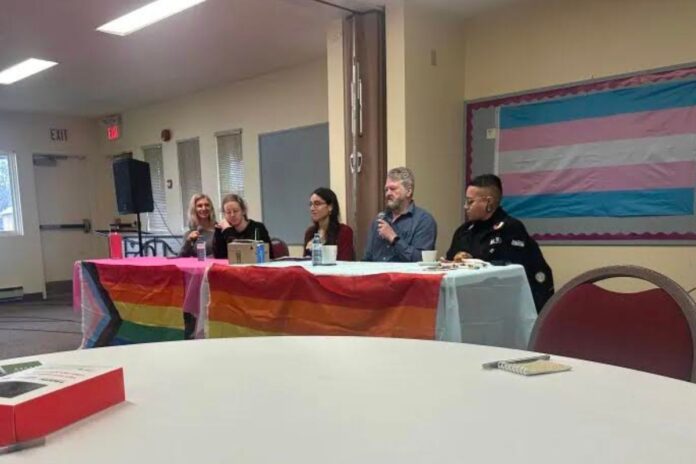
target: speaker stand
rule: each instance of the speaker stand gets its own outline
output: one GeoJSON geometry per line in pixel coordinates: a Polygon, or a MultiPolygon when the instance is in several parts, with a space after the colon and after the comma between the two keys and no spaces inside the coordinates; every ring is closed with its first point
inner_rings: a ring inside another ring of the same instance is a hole
{"type": "Polygon", "coordinates": [[[138,240],[139,246],[139,256],[143,258],[143,249],[142,234],[142,230],[140,216],[140,212],[136,213],[137,221],[138,240]]]}

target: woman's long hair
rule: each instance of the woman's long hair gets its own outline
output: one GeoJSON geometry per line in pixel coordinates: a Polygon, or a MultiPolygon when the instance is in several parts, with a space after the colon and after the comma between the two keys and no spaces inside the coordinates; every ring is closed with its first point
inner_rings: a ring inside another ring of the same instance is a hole
{"type": "Polygon", "coordinates": [[[200,222],[196,213],[196,204],[199,200],[203,199],[207,199],[210,206],[210,214],[209,218],[210,222],[210,227],[214,227],[216,223],[215,209],[212,202],[211,198],[207,195],[202,193],[198,193],[193,195],[189,203],[189,230],[197,230],[199,226],[201,226],[200,222]]]}
{"type": "MultiPolygon", "coordinates": [[[[340,207],[335,193],[330,188],[321,187],[314,190],[312,194],[319,196],[323,200],[330,206],[332,206],[332,210],[329,216],[329,221],[328,228],[326,232],[325,244],[332,245],[337,245],[340,221],[340,207]]],[[[319,229],[319,224],[315,222],[311,230],[312,237],[319,229]]]]}

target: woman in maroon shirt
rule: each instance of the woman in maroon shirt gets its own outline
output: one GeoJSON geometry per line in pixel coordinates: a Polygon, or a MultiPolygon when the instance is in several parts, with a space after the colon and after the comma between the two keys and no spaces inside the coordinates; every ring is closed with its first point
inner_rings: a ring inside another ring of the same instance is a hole
{"type": "Polygon", "coordinates": [[[310,197],[309,205],[311,218],[313,223],[305,232],[304,241],[306,245],[304,255],[307,256],[311,255],[311,250],[312,240],[315,233],[319,233],[323,244],[328,245],[337,245],[337,260],[342,261],[351,261],[355,260],[355,253],[353,243],[353,231],[349,226],[340,223],[340,210],[337,198],[334,192],[328,188],[320,187],[315,190],[310,197]]]}

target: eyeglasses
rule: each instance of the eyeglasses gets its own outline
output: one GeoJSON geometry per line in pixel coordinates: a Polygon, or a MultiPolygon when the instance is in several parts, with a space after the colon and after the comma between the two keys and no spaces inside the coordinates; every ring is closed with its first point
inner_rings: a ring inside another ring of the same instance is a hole
{"type": "Polygon", "coordinates": [[[464,207],[467,208],[471,207],[477,200],[481,199],[485,199],[492,198],[489,196],[479,196],[481,197],[470,198],[466,198],[464,203],[464,207]]]}
{"type": "Polygon", "coordinates": [[[324,205],[328,205],[327,204],[326,202],[321,202],[317,201],[315,202],[309,202],[308,205],[311,209],[313,207],[318,208],[324,205]]]}

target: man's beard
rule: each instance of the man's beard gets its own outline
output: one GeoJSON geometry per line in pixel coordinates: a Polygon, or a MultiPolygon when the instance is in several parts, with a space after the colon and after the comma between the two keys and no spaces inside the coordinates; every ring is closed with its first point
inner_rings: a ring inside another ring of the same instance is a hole
{"type": "Polygon", "coordinates": [[[404,200],[401,198],[397,198],[391,201],[387,200],[386,205],[386,209],[387,209],[393,212],[396,211],[400,210],[404,200]]]}

